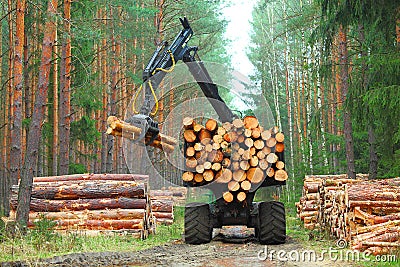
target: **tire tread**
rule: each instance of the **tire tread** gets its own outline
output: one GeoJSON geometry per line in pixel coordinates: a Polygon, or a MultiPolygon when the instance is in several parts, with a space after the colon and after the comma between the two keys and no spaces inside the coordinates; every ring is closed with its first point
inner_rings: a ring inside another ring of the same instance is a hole
{"type": "Polygon", "coordinates": [[[281,244],[285,243],[286,237],[286,228],[285,211],[284,204],[280,202],[274,201],[269,202],[261,202],[259,205],[259,223],[257,231],[258,237],[261,244],[281,244]]]}

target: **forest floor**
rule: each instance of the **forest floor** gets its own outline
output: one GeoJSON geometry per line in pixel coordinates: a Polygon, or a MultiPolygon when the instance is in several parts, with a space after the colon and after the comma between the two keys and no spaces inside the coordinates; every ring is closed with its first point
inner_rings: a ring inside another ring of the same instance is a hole
{"type": "Polygon", "coordinates": [[[302,252],[314,249],[309,247],[307,248],[295,238],[288,236],[285,244],[279,245],[271,245],[265,246],[260,244],[255,238],[252,229],[248,229],[244,227],[231,227],[220,230],[214,230],[212,243],[200,245],[187,245],[182,240],[178,240],[162,245],[134,252],[98,252],[76,253],[55,257],[34,262],[17,262],[3,263],[2,266],[111,266],[195,266],[210,267],[219,266],[224,267],[239,266],[243,267],[264,266],[297,266],[301,267],[316,266],[359,266],[353,262],[339,261],[335,261],[331,259],[326,255],[321,259],[317,259],[321,254],[320,248],[316,247],[317,260],[313,259],[309,260],[306,253],[302,260],[302,252]],[[272,250],[276,251],[273,257],[266,256],[266,252],[271,254],[272,250]],[[284,251],[285,255],[281,254],[281,259],[278,258],[277,251],[284,251]]]}

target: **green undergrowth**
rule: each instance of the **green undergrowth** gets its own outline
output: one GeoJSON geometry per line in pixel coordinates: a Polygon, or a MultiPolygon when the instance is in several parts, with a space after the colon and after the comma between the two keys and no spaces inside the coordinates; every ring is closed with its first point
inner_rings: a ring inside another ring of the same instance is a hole
{"type": "Polygon", "coordinates": [[[183,214],[184,212],[182,207],[175,207],[174,212],[175,219],[174,224],[169,226],[163,225],[159,225],[155,234],[150,235],[147,239],[141,240],[128,234],[101,235],[95,236],[87,236],[80,234],[73,233],[61,234],[54,231],[54,222],[49,220],[40,220],[33,229],[30,229],[25,233],[17,229],[10,232],[10,227],[6,227],[3,221],[0,221],[0,262],[27,260],[32,261],[45,258],[72,253],[87,252],[93,252],[116,251],[120,252],[141,250],[181,239],[183,230],[183,214]]]}

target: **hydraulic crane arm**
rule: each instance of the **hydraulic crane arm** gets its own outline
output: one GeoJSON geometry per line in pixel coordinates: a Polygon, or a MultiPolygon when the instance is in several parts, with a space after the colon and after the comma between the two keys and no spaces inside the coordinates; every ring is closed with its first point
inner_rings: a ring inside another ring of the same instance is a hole
{"type": "Polygon", "coordinates": [[[159,132],[158,125],[151,117],[151,113],[154,103],[155,91],[167,73],[172,71],[176,63],[181,60],[187,65],[190,72],[197,82],[204,94],[210,102],[222,122],[232,121],[235,116],[226,104],[219,94],[217,85],[212,80],[202,61],[196,58],[198,48],[194,46],[188,46],[188,42],[193,34],[193,32],[187,19],[186,18],[180,19],[183,28],[178,34],[170,45],[165,41],[157,48],[143,72],[143,84],[145,92],[145,97],[144,102],[140,109],[139,114],[133,116],[126,121],[142,129],[142,133],[139,140],[146,136],[150,136],[148,143],[152,142],[159,132]]]}
{"type": "Polygon", "coordinates": [[[195,56],[189,53],[184,56],[183,60],[187,65],[189,70],[197,82],[201,89],[204,94],[210,102],[214,109],[218,115],[221,122],[231,122],[235,117],[235,116],[226,104],[224,100],[220,97],[217,85],[213,82],[209,74],[202,61],[195,59],[195,56]]]}

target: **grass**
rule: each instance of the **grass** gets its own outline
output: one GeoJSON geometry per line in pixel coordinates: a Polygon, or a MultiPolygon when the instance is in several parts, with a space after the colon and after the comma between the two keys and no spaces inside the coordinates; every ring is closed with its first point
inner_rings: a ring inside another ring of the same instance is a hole
{"type": "Polygon", "coordinates": [[[32,261],[45,258],[72,253],[87,252],[118,251],[118,252],[143,250],[144,249],[171,242],[180,239],[183,231],[183,207],[175,207],[174,211],[175,221],[173,225],[169,226],[161,225],[157,227],[157,233],[149,236],[146,240],[141,240],[131,236],[129,234],[123,235],[109,235],[87,236],[72,233],[64,234],[59,234],[53,230],[54,222],[47,220],[41,220],[34,229],[29,229],[27,233],[23,234],[17,230],[14,234],[10,234],[3,225],[0,231],[0,262],[27,260],[32,261]]]}

